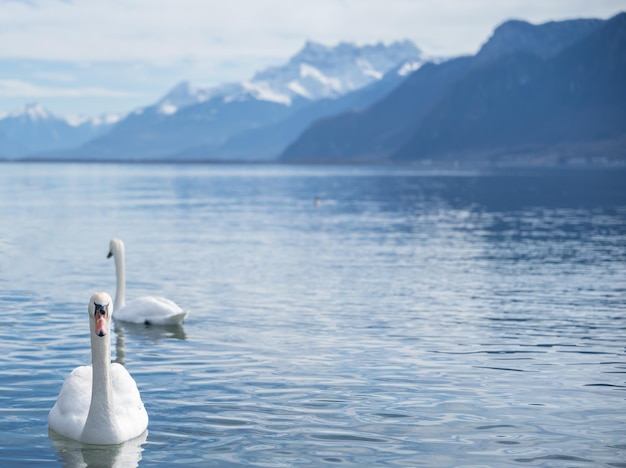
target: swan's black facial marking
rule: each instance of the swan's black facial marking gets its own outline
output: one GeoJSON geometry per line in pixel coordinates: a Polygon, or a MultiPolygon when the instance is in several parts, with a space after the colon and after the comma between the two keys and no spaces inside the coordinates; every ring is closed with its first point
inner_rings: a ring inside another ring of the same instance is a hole
{"type": "Polygon", "coordinates": [[[111,258],[113,255],[112,251],[109,251],[108,256],[107,254],[107,258],[111,258]]]}
{"type": "Polygon", "coordinates": [[[98,314],[102,317],[106,317],[108,314],[109,303],[105,304],[99,304],[94,302],[95,309],[94,314],[95,317],[98,318],[98,314]]]}
{"type": "Polygon", "coordinates": [[[100,324],[100,320],[104,319],[105,321],[108,317],[108,311],[110,303],[104,304],[99,304],[95,302],[94,303],[95,308],[94,313],[94,317],[96,321],[96,325],[95,332],[98,336],[103,337],[107,334],[107,327],[100,324]]]}

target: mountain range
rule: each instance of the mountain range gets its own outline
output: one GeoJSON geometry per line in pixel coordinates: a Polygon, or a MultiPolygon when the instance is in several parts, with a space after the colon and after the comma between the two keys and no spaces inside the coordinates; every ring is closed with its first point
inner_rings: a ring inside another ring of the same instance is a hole
{"type": "Polygon", "coordinates": [[[261,159],[276,159],[282,150],[315,119],[354,107],[366,107],[402,78],[400,71],[418,66],[423,60],[421,51],[410,41],[360,47],[346,42],[330,48],[310,41],[283,66],[269,68],[256,74],[251,80],[237,83],[229,83],[210,89],[197,89],[186,83],[179,84],[157,103],[133,112],[114,126],[109,132],[74,149],[35,155],[40,158],[143,161],[147,160],[232,159],[242,160],[261,159]],[[386,76],[394,69],[396,79],[386,76]],[[267,134],[256,131],[267,127],[267,134]]]}
{"type": "Polygon", "coordinates": [[[445,59],[428,58],[410,41],[362,46],[346,43],[331,47],[309,42],[285,64],[258,72],[250,80],[203,89],[181,82],[156,103],[130,113],[117,122],[67,122],[34,105],[0,119],[0,158],[149,161],[279,161],[293,163],[474,161],[529,163],[601,158],[626,160],[626,18],[625,12],[608,20],[580,19],[535,25],[514,19],[499,25],[475,55],[445,59]]]}
{"type": "Polygon", "coordinates": [[[9,158],[17,158],[42,151],[59,150],[67,150],[78,146],[107,132],[119,120],[119,116],[105,115],[99,117],[70,120],[56,116],[39,105],[31,103],[0,118],[0,157],[9,158]]]}
{"type": "Polygon", "coordinates": [[[440,63],[423,65],[388,95],[364,111],[348,112],[315,122],[280,155],[283,161],[315,162],[356,161],[405,161],[474,160],[497,162],[557,162],[567,159],[609,158],[626,160],[626,14],[622,13],[609,20],[575,20],[534,25],[518,21],[506,22],[496,29],[493,35],[475,56],[457,58],[440,63]]]}

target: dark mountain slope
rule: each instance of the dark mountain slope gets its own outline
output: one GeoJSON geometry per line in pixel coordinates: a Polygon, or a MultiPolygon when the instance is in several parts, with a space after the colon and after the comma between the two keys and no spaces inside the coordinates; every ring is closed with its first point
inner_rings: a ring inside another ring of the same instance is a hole
{"type": "Polygon", "coordinates": [[[626,25],[626,14],[621,14],[608,21],[605,25],[573,45],[554,56],[545,59],[522,53],[513,54],[476,69],[455,84],[405,145],[394,155],[394,159],[405,160],[448,157],[458,158],[468,154],[478,157],[508,153],[543,151],[554,146],[599,142],[609,139],[619,139],[626,134],[626,25]]]}
{"type": "Polygon", "coordinates": [[[604,22],[600,20],[571,20],[535,25],[519,21],[508,21],[497,28],[492,36],[476,56],[459,58],[437,64],[427,64],[412,74],[393,92],[364,111],[345,113],[316,122],[285,150],[280,159],[286,161],[380,160],[386,158],[402,147],[449,91],[450,87],[473,70],[506,56],[517,53],[519,57],[525,54],[548,56],[562,50],[577,40],[598,29],[604,22]]]}
{"type": "Polygon", "coordinates": [[[369,159],[385,157],[394,148],[409,137],[411,132],[438,101],[451,83],[465,74],[471,65],[471,59],[466,57],[451,60],[439,65],[428,63],[415,72],[385,98],[377,102],[365,111],[345,113],[316,122],[284,151],[282,159],[286,161],[297,160],[319,161],[350,158],[369,159]]]}

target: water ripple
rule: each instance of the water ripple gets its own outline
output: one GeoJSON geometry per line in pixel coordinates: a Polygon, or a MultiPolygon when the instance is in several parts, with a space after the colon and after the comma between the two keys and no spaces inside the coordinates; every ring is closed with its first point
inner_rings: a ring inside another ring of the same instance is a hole
{"type": "Polygon", "coordinates": [[[125,466],[184,465],[209,466],[511,466],[624,466],[625,372],[626,196],[612,199],[624,173],[602,173],[592,180],[569,173],[559,178],[544,174],[426,174],[408,169],[132,166],[8,166],[0,174],[0,356],[0,431],[0,465],[56,466],[122,460],[125,466]],[[122,236],[127,244],[129,294],[159,294],[175,299],[192,312],[182,327],[156,327],[116,324],[112,337],[113,359],[124,364],[136,380],[150,417],[147,438],[125,448],[95,450],[49,437],[45,422],[65,377],[75,367],[90,362],[86,301],[94,289],[115,290],[112,265],[105,259],[109,236],[122,236]],[[95,197],[89,182],[96,175],[111,178],[95,197]],[[93,231],[93,219],[107,219],[108,232],[93,231]],[[573,198],[559,196],[563,183],[574,184],[573,198]],[[325,200],[316,209],[311,201],[315,195],[325,200]]]}

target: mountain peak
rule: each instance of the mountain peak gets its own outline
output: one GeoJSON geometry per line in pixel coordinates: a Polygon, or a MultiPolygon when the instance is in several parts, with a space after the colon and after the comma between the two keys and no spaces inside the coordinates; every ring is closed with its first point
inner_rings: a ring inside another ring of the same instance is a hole
{"type": "Polygon", "coordinates": [[[205,90],[198,89],[193,86],[187,81],[182,81],[172,88],[156,105],[160,114],[169,115],[175,113],[180,108],[193,104],[201,103],[210,97],[209,93],[205,90]]]}
{"type": "Polygon", "coordinates": [[[317,42],[310,40],[306,40],[305,44],[301,50],[295,55],[297,56],[301,54],[306,54],[326,52],[329,50],[329,47],[317,42]]]}
{"type": "Polygon", "coordinates": [[[334,98],[368,85],[380,79],[389,71],[409,61],[424,61],[421,52],[410,40],[394,42],[388,45],[381,42],[371,45],[360,46],[350,42],[341,42],[334,46],[328,46],[309,40],[285,65],[270,67],[254,75],[252,82],[262,82],[281,95],[315,100],[323,98],[334,98]]]}
{"type": "Polygon", "coordinates": [[[339,54],[344,55],[353,53],[359,48],[355,45],[348,42],[341,42],[333,47],[324,45],[314,41],[308,40],[302,49],[291,58],[290,62],[295,62],[299,63],[306,62],[318,62],[326,59],[330,56],[339,54]]]}
{"type": "Polygon", "coordinates": [[[46,120],[54,118],[53,114],[46,110],[44,107],[37,103],[29,103],[24,106],[10,113],[7,117],[29,120],[33,122],[46,120]]]}
{"type": "Polygon", "coordinates": [[[579,19],[545,23],[536,25],[520,20],[512,19],[500,24],[494,31],[492,35],[482,47],[477,55],[482,59],[492,60],[514,52],[527,52],[545,58],[557,53],[583,36],[590,33],[603,24],[604,20],[594,19],[579,19]]]}

